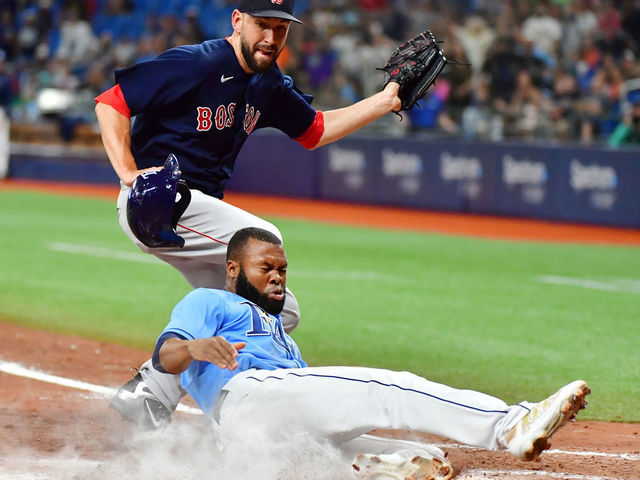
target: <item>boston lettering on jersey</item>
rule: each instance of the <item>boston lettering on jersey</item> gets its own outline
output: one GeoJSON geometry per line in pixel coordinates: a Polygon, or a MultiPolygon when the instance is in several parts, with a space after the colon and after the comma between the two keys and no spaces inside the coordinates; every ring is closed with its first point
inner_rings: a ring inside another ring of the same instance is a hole
{"type": "Polygon", "coordinates": [[[222,198],[224,188],[232,172],[236,158],[248,135],[258,128],[273,127],[293,138],[301,137],[316,120],[316,113],[305,98],[280,71],[276,65],[266,73],[249,75],[240,67],[232,47],[226,39],[218,39],[168,50],[155,59],[116,72],[116,78],[134,120],[131,137],[131,149],[139,169],[162,165],[169,153],[174,153],[179,160],[182,177],[188,185],[215,197],[222,198]]]}

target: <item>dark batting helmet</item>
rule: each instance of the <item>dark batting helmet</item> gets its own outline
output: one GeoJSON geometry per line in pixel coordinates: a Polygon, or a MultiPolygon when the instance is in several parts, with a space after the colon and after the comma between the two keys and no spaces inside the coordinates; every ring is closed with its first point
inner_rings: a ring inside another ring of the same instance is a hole
{"type": "Polygon", "coordinates": [[[134,182],[128,196],[127,207],[127,218],[129,226],[136,237],[147,247],[172,247],[182,248],[184,244],[184,239],[178,235],[175,230],[179,219],[186,209],[190,200],[190,192],[186,184],[179,180],[179,164],[175,155],[170,154],[161,170],[145,172],[139,175],[134,182]],[[180,199],[176,202],[177,193],[180,193],[180,199]]]}

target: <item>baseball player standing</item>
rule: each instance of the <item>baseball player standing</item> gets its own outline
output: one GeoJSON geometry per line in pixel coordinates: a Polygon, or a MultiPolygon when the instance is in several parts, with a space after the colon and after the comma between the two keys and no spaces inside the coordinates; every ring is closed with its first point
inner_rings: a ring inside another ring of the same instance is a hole
{"type": "MultiPolygon", "coordinates": [[[[233,32],[230,37],[170,49],[155,59],[115,72],[116,85],[96,98],[96,111],[106,152],[121,181],[121,190],[117,203],[120,224],[127,236],[139,247],[175,267],[193,287],[223,288],[225,279],[225,257],[228,239],[241,227],[258,226],[281,236],[274,225],[222,201],[224,188],[232,172],[237,155],[248,136],[257,128],[270,127],[277,128],[310,150],[336,141],[389,112],[400,110],[402,102],[398,97],[399,84],[391,81],[378,93],[346,108],[324,112],[313,110],[308,100],[278,68],[276,61],[285,44],[291,22],[301,22],[293,16],[294,0],[240,0],[231,17],[233,32]],[[147,183],[162,179],[158,173],[169,153],[178,159],[181,176],[189,191],[190,202],[179,219],[174,219],[176,232],[184,241],[183,248],[169,248],[156,238],[147,238],[158,233],[157,219],[149,215],[147,228],[132,232],[128,215],[136,216],[136,210],[126,203],[131,194],[153,205],[153,189],[136,188],[136,179],[143,175],[147,183]],[[135,117],[132,128],[130,118],[135,117]]],[[[128,420],[152,426],[169,419],[183,393],[175,375],[161,374],[147,361],[133,380],[121,388],[111,404],[128,420]]],[[[287,292],[282,318],[286,330],[291,331],[299,322],[299,307],[293,294],[287,292]]]]}
{"type": "Polygon", "coordinates": [[[205,414],[221,427],[222,442],[254,436],[267,439],[299,430],[319,440],[329,440],[346,451],[362,450],[352,463],[356,474],[362,478],[445,480],[453,476],[453,469],[439,449],[414,443],[377,439],[365,434],[373,429],[407,429],[440,435],[466,444],[489,449],[505,449],[522,460],[533,461],[548,447],[551,435],[586,405],[585,398],[589,391],[587,384],[580,380],[570,383],[542,402],[511,405],[485,394],[469,390],[458,390],[409,373],[361,367],[308,367],[294,341],[284,331],[279,314],[286,299],[287,259],[280,239],[272,233],[257,227],[239,230],[228,243],[225,290],[197,289],[188,294],[174,309],[169,323],[158,339],[153,356],[154,367],[166,372],[181,373],[183,386],[191,394],[205,414]]]}

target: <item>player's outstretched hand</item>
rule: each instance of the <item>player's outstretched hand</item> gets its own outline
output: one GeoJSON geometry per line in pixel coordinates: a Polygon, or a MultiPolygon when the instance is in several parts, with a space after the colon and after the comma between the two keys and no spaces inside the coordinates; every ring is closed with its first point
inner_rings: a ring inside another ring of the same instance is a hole
{"type": "Polygon", "coordinates": [[[223,337],[217,336],[213,337],[193,340],[189,342],[189,353],[194,360],[206,361],[214,364],[220,368],[224,369],[235,370],[238,366],[236,359],[238,355],[238,351],[246,346],[245,342],[241,342],[232,344],[223,337]]]}

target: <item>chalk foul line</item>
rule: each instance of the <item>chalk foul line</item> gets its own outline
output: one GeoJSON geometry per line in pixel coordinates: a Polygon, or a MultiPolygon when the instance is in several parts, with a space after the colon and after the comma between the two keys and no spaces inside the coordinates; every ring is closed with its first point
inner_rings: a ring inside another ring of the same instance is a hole
{"type": "MultiPolygon", "coordinates": [[[[618,459],[630,461],[640,461],[640,454],[622,453],[610,453],[586,451],[568,451],[556,449],[544,450],[544,455],[566,455],[571,456],[594,457],[618,459]]],[[[441,448],[456,448],[461,449],[482,451],[482,448],[453,443],[444,443],[442,444],[434,444],[434,446],[441,448]]]]}
{"type": "Polygon", "coordinates": [[[640,295],[640,280],[619,278],[606,280],[586,279],[571,277],[548,275],[543,275],[536,278],[541,282],[549,284],[567,286],[596,290],[612,292],[618,292],[636,294],[640,295]]]}
{"type": "Polygon", "coordinates": [[[576,474],[571,474],[555,472],[550,472],[543,470],[498,470],[476,469],[462,471],[460,475],[455,478],[458,480],[502,479],[506,477],[510,478],[517,477],[533,477],[556,478],[564,480],[621,480],[613,477],[576,474]]]}
{"type": "Polygon", "coordinates": [[[109,248],[60,242],[52,242],[46,245],[49,250],[74,254],[112,259],[154,264],[159,265],[164,263],[152,255],[109,248]]]}
{"type": "MultiPolygon", "coordinates": [[[[47,383],[54,384],[78,390],[91,392],[101,396],[110,398],[116,394],[117,389],[66,378],[50,374],[30,368],[25,367],[17,363],[0,360],[0,371],[8,374],[30,379],[47,383]]],[[[181,404],[178,404],[177,411],[190,414],[201,415],[201,410],[181,404]]]]}

